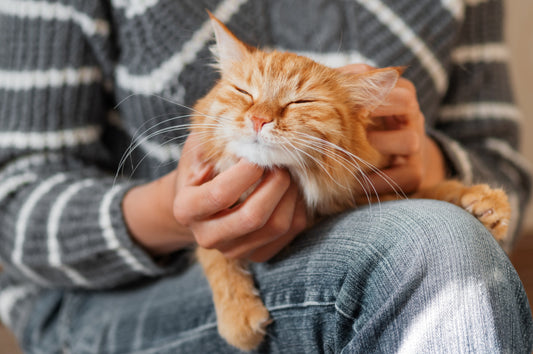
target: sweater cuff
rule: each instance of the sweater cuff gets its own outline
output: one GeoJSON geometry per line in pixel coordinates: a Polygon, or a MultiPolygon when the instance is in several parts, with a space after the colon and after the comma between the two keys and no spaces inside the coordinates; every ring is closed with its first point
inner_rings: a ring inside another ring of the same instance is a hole
{"type": "MultiPolygon", "coordinates": [[[[183,254],[186,250],[175,253],[162,259],[153,257],[141,246],[134,241],[127,227],[122,210],[122,203],[124,196],[135,184],[130,183],[111,186],[106,190],[101,190],[100,193],[96,192],[92,199],[89,197],[85,199],[89,203],[98,203],[94,205],[87,205],[86,210],[91,211],[95,210],[97,215],[84,219],[89,220],[98,225],[101,237],[91,238],[85,242],[83,247],[69,254],[75,259],[81,260],[82,264],[72,264],[88,282],[88,287],[105,288],[114,287],[147,277],[157,277],[177,271],[186,265],[188,257],[183,254]]],[[[78,226],[83,230],[83,225],[78,226]]],[[[86,228],[92,228],[88,224],[86,228]]]]}

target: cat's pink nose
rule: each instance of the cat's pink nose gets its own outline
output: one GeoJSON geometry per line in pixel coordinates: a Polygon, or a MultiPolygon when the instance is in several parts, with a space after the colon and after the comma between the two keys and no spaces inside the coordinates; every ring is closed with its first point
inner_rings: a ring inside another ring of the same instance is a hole
{"type": "Polygon", "coordinates": [[[260,132],[264,125],[272,121],[272,119],[263,117],[252,116],[251,118],[253,125],[254,131],[258,133],[260,132]]]}

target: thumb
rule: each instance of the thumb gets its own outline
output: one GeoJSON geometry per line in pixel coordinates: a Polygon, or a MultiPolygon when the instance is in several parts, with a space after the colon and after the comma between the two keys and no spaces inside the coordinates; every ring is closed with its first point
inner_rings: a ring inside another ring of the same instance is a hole
{"type": "Polygon", "coordinates": [[[194,134],[190,134],[185,143],[182,149],[181,157],[178,164],[178,185],[185,186],[193,186],[200,185],[211,179],[214,166],[205,160],[198,137],[194,134]]]}

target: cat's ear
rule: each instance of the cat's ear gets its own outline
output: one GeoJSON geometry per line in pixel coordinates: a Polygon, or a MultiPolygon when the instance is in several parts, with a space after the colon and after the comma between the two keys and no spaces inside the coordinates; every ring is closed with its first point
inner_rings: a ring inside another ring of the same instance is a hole
{"type": "Polygon", "coordinates": [[[222,71],[230,69],[234,64],[242,61],[251,48],[242,42],[219,20],[210,12],[208,11],[214,31],[216,39],[216,46],[213,50],[218,60],[218,66],[222,71]]]}
{"type": "Polygon", "coordinates": [[[359,105],[365,108],[369,111],[373,111],[377,107],[382,104],[396,84],[399,78],[403,72],[403,68],[399,67],[388,67],[390,68],[377,69],[354,75],[350,79],[348,84],[353,100],[359,105]]]}

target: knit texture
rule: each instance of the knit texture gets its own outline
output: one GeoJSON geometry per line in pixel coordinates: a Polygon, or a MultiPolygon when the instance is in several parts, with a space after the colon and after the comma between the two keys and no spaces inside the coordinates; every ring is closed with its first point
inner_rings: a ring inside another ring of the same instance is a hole
{"type": "Polygon", "coordinates": [[[362,61],[378,67],[397,65],[408,66],[404,76],[414,82],[429,134],[436,139],[446,155],[451,175],[467,182],[485,182],[508,190],[515,211],[507,246],[512,245],[531,186],[528,168],[517,150],[520,115],[513,103],[507,70],[507,54],[502,41],[502,6],[500,1],[474,1],[471,6],[460,1],[363,0],[345,1],[307,0],[282,1],[210,0],[139,0],[87,1],[83,0],[31,1],[1,0],[0,5],[0,251],[0,257],[4,270],[0,279],[0,317],[19,334],[36,296],[50,288],[111,288],[178,270],[180,266],[180,256],[161,266],[131,240],[120,209],[124,193],[134,185],[157,178],[176,167],[185,132],[166,133],[142,139],[119,172],[118,164],[132,140],[183,121],[196,100],[206,93],[218,77],[210,66],[212,35],[205,8],[210,10],[244,41],[254,46],[279,48],[308,55],[328,65],[338,66],[362,61]]]}

